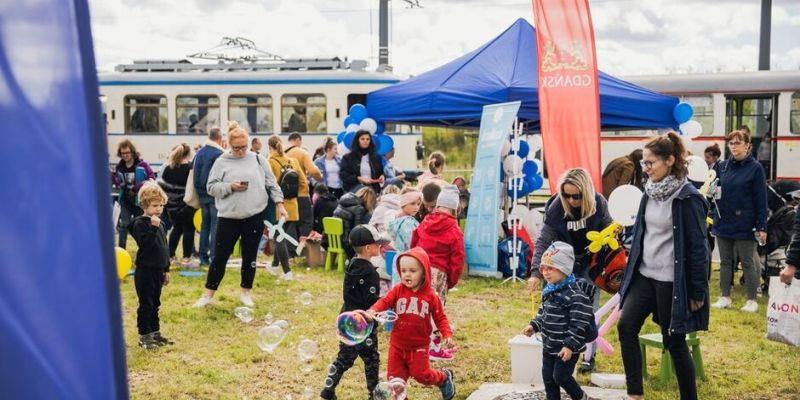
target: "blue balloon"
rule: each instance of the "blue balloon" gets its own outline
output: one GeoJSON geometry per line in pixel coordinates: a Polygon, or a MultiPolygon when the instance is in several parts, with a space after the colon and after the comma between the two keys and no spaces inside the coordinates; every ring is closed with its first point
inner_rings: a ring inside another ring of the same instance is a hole
{"type": "Polygon", "coordinates": [[[681,102],[676,105],[673,110],[673,115],[677,123],[680,124],[684,123],[690,120],[693,115],[693,109],[691,105],[685,102],[681,102]]]}
{"type": "Polygon", "coordinates": [[[360,124],[362,120],[368,116],[367,110],[365,106],[360,104],[355,104],[350,107],[349,111],[349,115],[351,123],[360,124]]]}
{"type": "Polygon", "coordinates": [[[385,124],[381,122],[378,122],[377,125],[376,132],[375,130],[375,135],[379,135],[384,133],[385,131],[385,124]]]}
{"type": "Polygon", "coordinates": [[[543,186],[543,179],[541,175],[535,175],[531,182],[530,188],[531,192],[538,190],[543,186]]]}
{"type": "Polygon", "coordinates": [[[351,146],[353,141],[356,134],[355,132],[348,132],[344,134],[343,142],[346,148],[353,150],[351,148],[351,146]]]}
{"type": "Polygon", "coordinates": [[[538,175],[538,165],[532,160],[527,160],[523,163],[522,167],[522,171],[524,175],[526,178],[530,177],[531,179],[535,176],[538,175]]]}
{"type": "Polygon", "coordinates": [[[529,153],[530,149],[530,148],[529,144],[525,141],[524,140],[520,140],[519,147],[518,156],[523,159],[525,159],[529,153]]]}
{"type": "Polygon", "coordinates": [[[350,116],[348,116],[350,115],[346,116],[343,122],[345,128],[347,128],[350,124],[354,123],[353,122],[350,116]]]}
{"type": "Polygon", "coordinates": [[[514,178],[509,181],[509,185],[507,189],[507,195],[513,198],[515,189],[517,193],[517,197],[521,197],[526,195],[527,193],[525,192],[527,188],[526,181],[522,178],[514,178]]]}
{"type": "Polygon", "coordinates": [[[392,138],[388,135],[376,135],[372,137],[376,143],[377,153],[382,156],[386,154],[394,148],[394,143],[392,138]]]}
{"type": "Polygon", "coordinates": [[[344,139],[347,132],[343,131],[339,133],[336,138],[337,143],[342,143],[342,142],[344,139]]]}

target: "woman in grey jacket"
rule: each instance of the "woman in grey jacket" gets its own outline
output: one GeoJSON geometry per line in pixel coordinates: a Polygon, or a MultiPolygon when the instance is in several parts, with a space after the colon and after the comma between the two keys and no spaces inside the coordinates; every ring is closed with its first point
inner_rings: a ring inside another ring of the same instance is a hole
{"type": "Polygon", "coordinates": [[[224,275],[227,262],[237,241],[241,238],[240,245],[242,257],[240,301],[247,306],[254,306],[250,293],[255,275],[257,249],[263,230],[264,211],[270,196],[277,205],[279,214],[285,219],[288,215],[283,204],[283,195],[266,159],[255,153],[248,151],[249,135],[235,122],[230,122],[228,132],[230,151],[223,154],[216,160],[210,172],[207,187],[208,193],[215,198],[215,204],[218,211],[218,219],[214,257],[211,261],[206,283],[206,291],[196,303],[194,307],[203,307],[211,303],[214,295],[224,275]]]}

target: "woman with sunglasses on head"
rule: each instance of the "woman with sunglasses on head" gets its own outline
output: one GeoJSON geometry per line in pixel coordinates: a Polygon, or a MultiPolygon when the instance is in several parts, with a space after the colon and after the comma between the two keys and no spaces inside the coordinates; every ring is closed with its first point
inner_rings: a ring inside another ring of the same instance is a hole
{"type": "Polygon", "coordinates": [[[720,277],[721,297],[711,306],[715,308],[729,308],[732,304],[731,291],[735,253],[741,262],[744,273],[747,300],[741,310],[748,312],[755,312],[759,309],[756,299],[760,273],[756,258],[756,240],[766,243],[767,199],[766,182],[763,168],[753,156],[751,150],[751,139],[749,134],[742,130],[734,130],[725,137],[732,156],[716,166],[719,178],[719,187],[715,195],[718,212],[714,217],[713,233],[717,238],[720,255],[720,277]]]}
{"type": "Polygon", "coordinates": [[[242,258],[240,301],[246,306],[252,307],[254,303],[250,294],[255,276],[257,250],[264,226],[264,211],[270,199],[277,204],[277,212],[284,217],[288,216],[284,204],[283,194],[267,161],[264,157],[249,150],[249,134],[232,120],[228,127],[229,149],[216,159],[209,173],[207,188],[208,194],[214,197],[218,216],[216,231],[214,256],[211,261],[207,277],[205,293],[195,302],[194,307],[204,307],[212,303],[216,291],[225,274],[227,262],[234,249],[236,243],[239,239],[242,258]]]}
{"type": "MultiPolygon", "coordinates": [[[[576,278],[585,278],[580,281],[589,282],[586,286],[592,289],[595,309],[599,308],[599,293],[588,278],[588,264],[591,258],[588,248],[589,242],[585,235],[590,231],[600,231],[613,222],[609,214],[606,200],[601,194],[596,192],[591,179],[587,171],[581,168],[575,168],[567,171],[560,177],[558,185],[558,193],[552,197],[546,204],[544,222],[541,233],[535,244],[535,251],[531,266],[531,277],[529,281],[529,287],[531,291],[536,291],[543,278],[539,268],[543,252],[554,242],[558,241],[569,243],[575,250],[575,265],[573,269],[576,278]]],[[[579,369],[582,373],[594,371],[594,354],[591,354],[591,360],[582,362],[579,369]]]]}
{"type": "Polygon", "coordinates": [[[688,333],[708,329],[709,316],[708,297],[708,250],[706,238],[706,218],[708,207],[703,195],[686,179],[688,171],[687,154],[681,138],[673,132],[652,139],[645,145],[641,164],[648,179],[634,226],[634,235],[627,266],[619,291],[621,315],[617,325],[629,399],[644,399],[641,356],[639,333],[647,318],[653,313],[653,320],[661,327],[662,341],[672,359],[681,399],[697,399],[697,393],[694,367],[685,338],[688,333]]]}

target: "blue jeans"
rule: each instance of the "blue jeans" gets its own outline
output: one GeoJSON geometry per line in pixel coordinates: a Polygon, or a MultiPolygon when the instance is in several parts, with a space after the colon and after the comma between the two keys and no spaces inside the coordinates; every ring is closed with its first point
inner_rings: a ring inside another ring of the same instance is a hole
{"type": "Polygon", "coordinates": [[[216,234],[217,220],[217,210],[215,206],[215,199],[212,197],[201,197],[201,204],[202,222],[200,236],[199,253],[200,251],[200,262],[206,264],[214,257],[214,246],[216,234]]]}

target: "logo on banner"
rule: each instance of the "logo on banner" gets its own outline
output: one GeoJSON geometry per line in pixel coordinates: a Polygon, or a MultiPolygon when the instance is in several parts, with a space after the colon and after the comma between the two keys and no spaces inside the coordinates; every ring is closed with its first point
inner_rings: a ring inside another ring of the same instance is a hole
{"type": "Polygon", "coordinates": [[[580,42],[576,40],[557,48],[553,41],[547,41],[545,45],[545,49],[541,68],[543,73],[553,73],[542,77],[541,86],[555,88],[562,87],[587,87],[593,85],[593,80],[591,75],[587,73],[571,73],[571,71],[582,72],[590,70],[586,56],[586,51],[580,42]]]}

